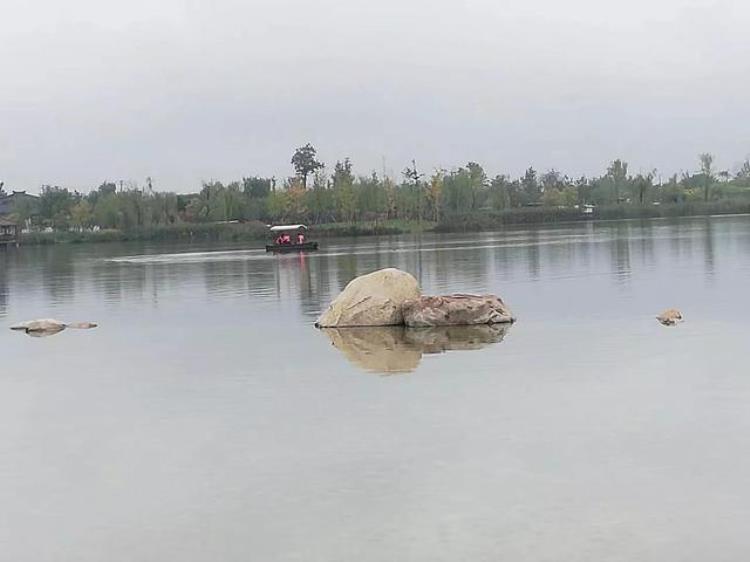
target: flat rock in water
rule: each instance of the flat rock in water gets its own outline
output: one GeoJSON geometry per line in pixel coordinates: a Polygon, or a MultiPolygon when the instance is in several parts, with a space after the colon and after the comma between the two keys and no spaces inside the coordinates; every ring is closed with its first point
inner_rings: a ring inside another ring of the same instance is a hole
{"type": "Polygon", "coordinates": [[[682,313],[678,309],[671,308],[664,311],[656,317],[659,322],[664,325],[668,326],[672,326],[679,322],[683,321],[682,313]]]}
{"type": "Polygon", "coordinates": [[[450,326],[509,323],[514,322],[514,318],[511,312],[499,297],[492,295],[478,295],[456,294],[441,296],[424,296],[407,301],[403,305],[403,315],[405,324],[410,327],[450,326]]]}
{"type": "Polygon", "coordinates": [[[421,292],[417,280],[409,273],[393,268],[387,268],[358,277],[352,280],[319,318],[315,325],[319,327],[358,327],[399,325],[403,324],[402,306],[405,301],[418,298],[421,292]]]}
{"type": "Polygon", "coordinates": [[[54,319],[41,319],[23,322],[17,324],[10,327],[11,330],[34,332],[58,332],[63,330],[67,326],[64,322],[54,319]]]}

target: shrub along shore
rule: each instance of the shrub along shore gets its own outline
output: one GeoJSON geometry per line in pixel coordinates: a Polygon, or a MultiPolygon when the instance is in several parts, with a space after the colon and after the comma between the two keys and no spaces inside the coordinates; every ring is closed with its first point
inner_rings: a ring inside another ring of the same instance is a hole
{"type": "MultiPolygon", "coordinates": [[[[499,211],[488,211],[449,215],[438,222],[393,220],[349,223],[327,223],[311,225],[309,235],[310,239],[389,235],[426,232],[444,233],[501,230],[508,227],[557,224],[609,220],[670,218],[735,214],[750,214],[750,202],[726,200],[706,203],[702,202],[643,206],[622,205],[597,208],[588,216],[573,208],[524,208],[499,211]]],[[[114,229],[104,229],[97,231],[61,231],[24,233],[20,242],[25,245],[143,241],[200,242],[256,242],[259,246],[270,238],[267,225],[257,220],[249,222],[205,224],[185,223],[174,225],[124,230],[114,229]]]]}

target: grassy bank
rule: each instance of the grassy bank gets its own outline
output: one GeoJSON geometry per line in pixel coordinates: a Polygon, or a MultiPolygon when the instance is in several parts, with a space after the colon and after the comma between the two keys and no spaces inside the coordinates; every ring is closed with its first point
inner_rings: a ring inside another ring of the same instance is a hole
{"type": "Polygon", "coordinates": [[[311,230],[311,236],[322,237],[371,236],[374,235],[393,235],[409,233],[430,231],[436,226],[436,222],[422,221],[386,220],[388,221],[376,221],[345,223],[328,223],[313,226],[311,230]]]}
{"type": "MultiPolygon", "coordinates": [[[[127,230],[72,231],[36,232],[23,234],[21,240],[23,245],[37,245],[71,243],[94,243],[140,241],[203,242],[254,242],[259,245],[270,238],[267,226],[260,222],[252,222],[228,224],[208,224],[184,223],[168,226],[127,230]]],[[[375,221],[355,223],[330,223],[311,226],[309,237],[316,239],[335,237],[390,235],[429,230],[435,223],[400,221],[375,221]]]]}
{"type": "MultiPolygon", "coordinates": [[[[653,206],[622,205],[596,208],[593,215],[583,215],[579,210],[570,208],[523,208],[504,211],[485,211],[445,216],[439,223],[395,220],[346,223],[328,223],[311,226],[309,237],[313,239],[400,234],[431,231],[438,232],[470,232],[501,229],[508,226],[550,224],[591,220],[643,219],[731,214],[750,214],[750,202],[734,200],[705,203],[688,203],[653,206]]],[[[257,246],[270,239],[267,225],[257,221],[244,223],[220,224],[179,223],[175,225],[133,230],[108,230],[76,232],[72,231],[40,232],[23,234],[20,242],[26,245],[72,243],[93,243],[139,241],[206,242],[254,242],[257,246]]]]}
{"type": "Polygon", "coordinates": [[[433,229],[437,232],[468,232],[500,229],[507,226],[548,224],[594,220],[644,219],[734,214],[750,214],[750,202],[740,201],[718,201],[720,202],[668,204],[643,206],[625,205],[595,208],[593,215],[583,215],[580,210],[569,208],[523,208],[504,211],[492,211],[464,214],[458,214],[445,217],[433,229]]]}

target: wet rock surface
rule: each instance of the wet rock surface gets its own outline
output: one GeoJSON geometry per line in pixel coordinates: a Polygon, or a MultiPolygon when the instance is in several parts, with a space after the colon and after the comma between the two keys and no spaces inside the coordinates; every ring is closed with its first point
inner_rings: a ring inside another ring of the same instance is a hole
{"type": "Polygon", "coordinates": [[[510,310],[499,297],[492,295],[478,295],[456,294],[441,296],[424,296],[403,302],[403,316],[405,325],[412,327],[455,326],[512,323],[515,319],[510,310]]]}

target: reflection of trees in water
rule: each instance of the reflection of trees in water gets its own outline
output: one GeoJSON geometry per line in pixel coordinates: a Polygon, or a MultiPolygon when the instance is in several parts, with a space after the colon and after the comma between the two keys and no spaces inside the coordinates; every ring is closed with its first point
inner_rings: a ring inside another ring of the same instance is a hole
{"type": "Polygon", "coordinates": [[[543,244],[541,249],[541,259],[546,271],[552,274],[566,270],[574,264],[575,253],[575,249],[580,243],[577,226],[571,226],[569,227],[557,229],[547,234],[549,243],[543,244]]]}
{"type": "Polygon", "coordinates": [[[322,330],[337,349],[354,365],[366,371],[385,373],[400,373],[412,371],[418,367],[423,354],[432,354],[463,350],[478,350],[492,344],[501,342],[510,328],[510,324],[495,324],[497,325],[449,326],[417,329],[400,326],[348,328],[328,328],[322,330]]]}
{"type": "Polygon", "coordinates": [[[74,299],[75,293],[76,272],[75,265],[76,261],[70,248],[63,246],[51,246],[42,249],[41,270],[42,284],[52,304],[61,304],[69,302],[74,299]]]}
{"type": "Polygon", "coordinates": [[[269,260],[261,260],[252,264],[252,276],[248,270],[248,282],[253,281],[253,285],[248,285],[251,294],[257,294],[264,291],[268,286],[269,282],[268,275],[271,276],[275,294],[280,301],[291,301],[300,306],[302,312],[304,316],[317,314],[327,304],[331,290],[331,260],[333,256],[301,254],[275,255],[269,260]],[[270,269],[267,276],[265,272],[270,269]]]}
{"type": "Polygon", "coordinates": [[[375,261],[373,265],[373,270],[381,269],[391,266],[392,255],[387,251],[391,244],[390,241],[392,237],[382,237],[376,236],[374,239],[374,244],[373,253],[375,261]]]}
{"type": "Polygon", "coordinates": [[[437,249],[433,252],[431,263],[428,263],[428,270],[425,277],[424,272],[422,283],[429,284],[436,287],[445,287],[450,285],[451,276],[453,272],[454,262],[452,252],[441,248],[446,241],[450,242],[450,237],[445,235],[439,235],[434,242],[437,249]]]}
{"type": "Polygon", "coordinates": [[[493,268],[492,275],[495,276],[501,276],[507,280],[512,278],[515,270],[513,262],[511,258],[512,252],[506,245],[501,245],[498,247],[494,248],[491,254],[491,261],[487,264],[491,263],[493,268]]]}
{"type": "Polygon", "coordinates": [[[360,274],[358,267],[358,255],[355,253],[348,253],[335,256],[338,291],[342,290],[353,278],[360,274]]]}
{"type": "Polygon", "coordinates": [[[614,230],[614,239],[610,243],[610,254],[613,271],[617,280],[621,282],[626,282],[630,279],[631,271],[630,240],[630,224],[624,221],[615,223],[614,230]]]}
{"type": "Polygon", "coordinates": [[[301,297],[300,304],[303,314],[315,315],[320,311],[327,306],[331,289],[330,282],[331,273],[330,268],[330,262],[328,258],[323,256],[313,258],[307,255],[304,260],[300,262],[305,268],[303,275],[304,281],[307,285],[307,288],[300,290],[301,297]]]}
{"type": "Polygon", "coordinates": [[[533,280],[538,280],[540,275],[541,268],[540,255],[540,249],[539,245],[540,239],[540,233],[538,229],[532,229],[529,234],[529,244],[527,247],[527,254],[526,258],[528,266],[529,277],[533,280]]]}
{"type": "Polygon", "coordinates": [[[301,253],[296,256],[295,262],[299,269],[299,290],[300,298],[303,303],[312,299],[314,287],[312,282],[310,265],[308,262],[307,254],[301,253]]]}
{"type": "Polygon", "coordinates": [[[438,236],[420,241],[417,247],[416,268],[407,271],[413,272],[423,287],[431,287],[436,290],[444,290],[457,291],[469,284],[486,287],[486,280],[489,275],[492,262],[492,252],[490,248],[480,246],[487,242],[478,235],[476,239],[472,240],[461,239],[457,240],[449,235],[438,235],[438,236]]]}
{"type": "Polygon", "coordinates": [[[125,264],[101,261],[93,264],[90,271],[92,280],[96,288],[105,296],[105,300],[109,302],[116,302],[128,299],[138,300],[143,297],[144,290],[146,283],[146,270],[148,266],[141,264],[125,264]]]}
{"type": "Polygon", "coordinates": [[[0,317],[4,317],[7,313],[8,293],[9,293],[8,286],[8,272],[10,268],[10,256],[8,256],[8,250],[0,248],[0,317]]]}
{"type": "Polygon", "coordinates": [[[715,272],[715,263],[716,259],[715,252],[715,239],[714,222],[710,217],[706,217],[704,221],[703,235],[704,263],[704,270],[707,278],[712,279],[715,272]]]}
{"type": "Polygon", "coordinates": [[[202,268],[205,288],[209,295],[220,294],[237,294],[242,292],[248,287],[252,287],[253,283],[248,275],[247,262],[243,260],[219,260],[217,261],[207,261],[202,264],[202,268]]]}
{"type": "Polygon", "coordinates": [[[638,225],[638,247],[640,260],[643,265],[650,267],[655,263],[654,252],[654,222],[651,220],[641,220],[638,225]]]}
{"type": "Polygon", "coordinates": [[[582,266],[588,271],[592,265],[592,256],[595,255],[594,251],[596,243],[596,238],[598,231],[594,223],[587,221],[585,224],[580,226],[578,232],[581,236],[572,245],[572,251],[571,262],[566,266],[569,268],[582,266]]]}
{"type": "Polygon", "coordinates": [[[678,262],[684,258],[688,258],[692,257],[693,249],[693,231],[695,222],[691,219],[678,219],[680,218],[669,221],[669,232],[670,248],[672,257],[678,262]]]}
{"type": "Polygon", "coordinates": [[[506,233],[362,238],[347,245],[345,241],[331,242],[332,253],[298,254],[268,257],[241,250],[236,255],[156,261],[111,262],[109,258],[133,249],[106,245],[31,247],[0,254],[0,315],[6,314],[15,297],[21,299],[41,286],[48,302],[57,303],[78,299],[90,288],[98,299],[102,294],[109,303],[145,298],[156,304],[160,298],[194,298],[202,283],[210,294],[246,294],[251,298],[277,299],[300,309],[305,317],[318,313],[356,276],[385,267],[398,267],[414,274],[425,288],[437,292],[491,290],[512,277],[519,281],[547,276],[585,272],[597,267],[597,273],[608,273],[621,284],[630,281],[633,265],[668,267],[686,261],[688,251],[705,263],[694,267],[704,268],[706,277],[715,276],[719,251],[750,251],[747,223],[743,220],[703,218],[677,221],[627,221],[607,223],[588,223],[569,228],[510,230],[506,233]]]}
{"type": "Polygon", "coordinates": [[[492,239],[492,235],[477,235],[476,243],[481,247],[476,248],[459,250],[454,250],[455,254],[452,260],[452,265],[448,267],[451,273],[451,284],[458,292],[462,291],[462,286],[473,286],[482,291],[486,290],[487,284],[487,279],[492,262],[491,255],[492,250],[486,246],[493,245],[492,239]]]}

